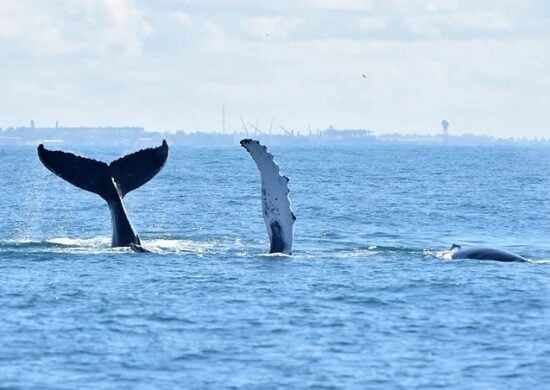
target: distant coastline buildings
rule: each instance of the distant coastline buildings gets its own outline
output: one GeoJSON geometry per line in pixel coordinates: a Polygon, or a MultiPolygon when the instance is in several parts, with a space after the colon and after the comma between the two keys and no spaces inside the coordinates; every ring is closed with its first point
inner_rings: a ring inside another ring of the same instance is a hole
{"type": "Polygon", "coordinates": [[[545,144],[550,145],[550,139],[532,139],[522,138],[504,139],[470,134],[462,135],[449,135],[449,122],[445,120],[441,123],[443,132],[433,135],[424,135],[395,133],[376,135],[370,130],[362,129],[338,129],[332,126],[321,131],[304,133],[289,131],[277,134],[263,132],[256,128],[252,132],[246,128],[241,131],[224,132],[186,131],[169,132],[147,131],[141,127],[62,127],[57,121],[54,127],[36,127],[33,120],[28,127],[10,127],[0,130],[0,145],[37,145],[41,143],[55,145],[126,145],[134,147],[140,147],[158,144],[164,137],[173,145],[208,146],[221,146],[238,145],[238,141],[244,138],[255,138],[271,145],[320,146],[396,144],[437,145],[473,145],[520,144],[545,144]]]}

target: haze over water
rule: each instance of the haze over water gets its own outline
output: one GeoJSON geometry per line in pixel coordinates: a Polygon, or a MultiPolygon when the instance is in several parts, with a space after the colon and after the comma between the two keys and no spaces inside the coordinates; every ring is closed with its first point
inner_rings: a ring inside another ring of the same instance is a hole
{"type": "MultiPolygon", "coordinates": [[[[127,211],[145,246],[157,253],[139,255],[124,249],[110,249],[110,223],[107,205],[96,195],[75,188],[47,171],[38,161],[35,148],[3,147],[0,151],[0,279],[0,332],[1,336],[0,388],[292,388],[445,387],[534,388],[550,381],[549,308],[550,233],[549,148],[501,147],[464,148],[452,147],[381,146],[362,148],[271,148],[283,174],[290,176],[291,200],[296,217],[294,255],[288,257],[266,256],[268,241],[261,215],[259,174],[248,154],[236,145],[230,148],[172,148],[165,168],[152,181],[126,196],[127,211]],[[453,244],[498,246],[534,260],[523,264],[440,259],[436,254],[453,244]]],[[[72,151],[108,161],[133,150],[78,148],[72,151]]]]}

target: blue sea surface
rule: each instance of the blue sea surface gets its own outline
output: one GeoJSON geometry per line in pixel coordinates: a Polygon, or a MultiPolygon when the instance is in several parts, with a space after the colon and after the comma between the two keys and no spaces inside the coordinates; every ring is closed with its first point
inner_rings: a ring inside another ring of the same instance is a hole
{"type": "MultiPolygon", "coordinates": [[[[546,147],[519,147],[385,146],[332,148],[270,147],[283,173],[290,177],[291,203],[297,217],[293,256],[266,256],[269,244],[261,212],[259,174],[249,154],[237,145],[223,148],[172,147],[166,166],[152,181],[126,196],[126,209],[144,245],[156,253],[142,254],[110,247],[111,226],[108,208],[102,198],[74,187],[46,170],[38,160],[35,147],[0,147],[0,388],[81,389],[155,388],[331,389],[398,388],[545,388],[550,382],[550,149],[546,147]],[[444,259],[440,254],[454,244],[500,247],[533,260],[523,263],[444,259]]],[[[130,148],[62,147],[106,162],[135,150],[130,148]]]]}

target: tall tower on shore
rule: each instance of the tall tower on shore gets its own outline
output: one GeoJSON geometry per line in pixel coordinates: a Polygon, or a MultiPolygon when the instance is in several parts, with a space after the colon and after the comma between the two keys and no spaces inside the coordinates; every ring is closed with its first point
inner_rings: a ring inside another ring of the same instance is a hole
{"type": "Polygon", "coordinates": [[[450,125],[448,121],[446,120],[442,120],[441,124],[442,126],[442,132],[444,137],[448,137],[449,135],[449,125],[450,125]]]}
{"type": "Polygon", "coordinates": [[[225,134],[226,128],[226,121],[225,110],[225,106],[222,106],[222,133],[225,134]]]}

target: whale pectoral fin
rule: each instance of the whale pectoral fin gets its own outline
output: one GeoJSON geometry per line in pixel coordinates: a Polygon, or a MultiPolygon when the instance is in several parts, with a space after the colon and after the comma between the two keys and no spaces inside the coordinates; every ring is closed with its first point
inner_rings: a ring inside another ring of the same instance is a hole
{"type": "Polygon", "coordinates": [[[164,139],[162,145],[158,147],[145,149],[139,151],[125,156],[112,162],[109,166],[111,174],[117,184],[122,196],[141,186],[153,178],[163,167],[167,159],[169,147],[164,139]]]}
{"type": "Polygon", "coordinates": [[[58,176],[79,188],[95,193],[107,200],[116,194],[110,178],[108,165],[103,162],[83,157],[67,152],[47,150],[42,143],[37,148],[39,158],[46,168],[58,176]]]}
{"type": "Polygon", "coordinates": [[[290,201],[288,195],[290,191],[288,187],[289,178],[281,175],[278,166],[275,162],[272,154],[268,152],[266,147],[255,140],[249,139],[244,139],[239,142],[250,154],[255,162],[261,174],[261,196],[264,221],[267,229],[270,241],[270,253],[278,253],[291,254],[293,241],[293,225],[296,218],[290,207],[290,201]]]}
{"type": "Polygon", "coordinates": [[[461,249],[461,246],[456,244],[452,244],[451,248],[448,250],[456,252],[457,251],[461,249]]]}

